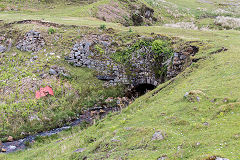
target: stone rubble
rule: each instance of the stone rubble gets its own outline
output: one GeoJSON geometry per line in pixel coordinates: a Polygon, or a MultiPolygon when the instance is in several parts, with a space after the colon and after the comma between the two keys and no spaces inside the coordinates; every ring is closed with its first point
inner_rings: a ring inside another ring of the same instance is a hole
{"type": "Polygon", "coordinates": [[[17,48],[18,49],[22,51],[33,52],[37,52],[42,49],[45,45],[45,42],[42,36],[41,37],[41,33],[36,31],[31,31],[27,32],[23,38],[19,41],[18,42],[16,46],[17,48]]]}

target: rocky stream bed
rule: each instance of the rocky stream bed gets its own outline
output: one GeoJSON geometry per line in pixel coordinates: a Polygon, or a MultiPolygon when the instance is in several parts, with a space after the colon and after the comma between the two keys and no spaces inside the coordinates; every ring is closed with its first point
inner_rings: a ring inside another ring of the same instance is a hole
{"type": "MultiPolygon", "coordinates": [[[[46,131],[42,132],[32,135],[30,135],[22,139],[16,140],[14,140],[0,144],[0,148],[3,154],[4,153],[10,153],[25,149],[27,148],[28,144],[34,143],[36,138],[39,137],[44,137],[54,135],[66,130],[71,129],[69,128],[74,127],[80,125],[84,123],[93,124],[93,121],[96,119],[101,119],[111,112],[117,112],[121,110],[121,107],[117,106],[113,107],[109,107],[105,108],[101,107],[96,107],[89,109],[86,111],[84,111],[82,115],[80,115],[78,119],[74,120],[69,124],[62,127],[56,128],[49,131],[46,131]]],[[[128,102],[125,102],[125,108],[128,104],[128,102]]]]}

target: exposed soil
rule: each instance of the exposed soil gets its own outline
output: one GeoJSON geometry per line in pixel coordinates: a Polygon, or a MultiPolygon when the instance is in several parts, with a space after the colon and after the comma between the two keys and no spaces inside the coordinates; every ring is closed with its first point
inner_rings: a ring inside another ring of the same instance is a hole
{"type": "Polygon", "coordinates": [[[113,1],[108,4],[102,5],[98,7],[98,11],[96,15],[96,17],[102,20],[109,22],[120,22],[124,23],[126,20],[125,21],[124,17],[129,19],[130,15],[127,11],[123,10],[119,5],[119,4],[113,1]]]}
{"type": "Polygon", "coordinates": [[[23,20],[21,21],[16,21],[9,23],[5,24],[5,28],[6,27],[16,24],[36,24],[41,26],[52,27],[71,27],[75,28],[80,26],[74,25],[67,25],[61,24],[50,22],[43,21],[39,20],[23,20]]]}

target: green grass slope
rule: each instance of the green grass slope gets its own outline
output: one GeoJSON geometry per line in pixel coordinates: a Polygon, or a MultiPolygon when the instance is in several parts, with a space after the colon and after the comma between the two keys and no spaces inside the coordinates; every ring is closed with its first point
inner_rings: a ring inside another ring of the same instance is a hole
{"type": "Polygon", "coordinates": [[[218,46],[223,46],[229,49],[228,51],[212,55],[205,59],[193,64],[183,73],[177,77],[173,82],[153,96],[153,93],[166,84],[161,85],[156,89],[139,98],[131,105],[120,114],[112,114],[103,120],[86,129],[75,128],[70,131],[61,134],[53,140],[46,139],[45,142],[40,141],[33,145],[30,149],[7,155],[0,155],[2,159],[82,159],[86,157],[89,159],[156,159],[166,154],[169,159],[206,159],[211,156],[215,156],[224,157],[230,159],[239,159],[240,138],[239,121],[240,108],[239,101],[239,82],[240,80],[238,76],[240,68],[239,61],[239,31],[222,31],[206,32],[178,30],[160,27],[136,27],[135,30],[142,33],[151,32],[169,34],[173,36],[180,36],[190,40],[199,40],[210,41],[218,46]],[[199,102],[191,102],[184,98],[185,93],[194,90],[198,90],[204,93],[199,102]],[[164,132],[166,135],[163,141],[153,141],[152,136],[158,130],[164,132]],[[73,152],[80,148],[84,148],[84,151],[80,153],[73,152]]]}
{"type": "MultiPolygon", "coordinates": [[[[2,0],[0,3],[0,11],[1,9],[0,19],[7,21],[13,21],[27,19],[36,19],[49,21],[66,24],[73,23],[80,25],[94,26],[102,24],[108,24],[115,27],[121,25],[118,23],[124,24],[133,25],[131,21],[131,13],[136,11],[134,10],[144,5],[154,9],[154,16],[158,20],[149,24],[153,25],[176,24],[180,22],[184,23],[179,27],[186,28],[195,28],[204,30],[217,29],[240,29],[239,21],[240,22],[239,2],[236,0],[181,0],[177,1],[171,0],[161,0],[157,1],[153,0],[136,0],[132,1],[128,0],[103,0],[93,1],[91,0],[87,1],[83,0],[79,1],[63,0],[58,1],[54,0],[44,2],[46,1],[28,0],[22,1],[18,0],[16,1],[2,0]],[[223,18],[220,18],[221,22],[216,23],[216,17],[230,17],[229,21],[223,18]],[[193,27],[192,27],[185,23],[193,23],[193,27]],[[238,19],[231,19],[236,18],[238,19]]],[[[148,23],[144,23],[141,25],[149,25],[148,23]]]]}
{"type": "Polygon", "coordinates": [[[67,31],[65,27],[55,28],[38,25],[28,24],[22,24],[9,27],[0,26],[0,35],[11,39],[12,45],[10,50],[0,55],[0,127],[0,141],[5,141],[10,134],[16,139],[31,134],[61,126],[72,119],[76,119],[83,110],[93,106],[98,103],[103,102],[109,97],[117,97],[122,95],[122,87],[114,87],[107,88],[103,86],[103,82],[96,78],[96,73],[87,68],[78,68],[71,65],[65,61],[64,57],[68,55],[73,45],[78,41],[82,34],[94,32],[97,33],[95,28],[74,28],[68,27],[67,31]],[[19,37],[20,37],[30,30],[37,30],[43,35],[47,44],[40,52],[23,52],[18,50],[15,46],[19,37]],[[37,100],[35,97],[35,92],[41,88],[47,86],[47,85],[52,87],[54,92],[54,96],[37,100]],[[66,71],[67,76],[50,76],[49,71],[52,66],[56,66],[62,68],[66,71]],[[47,33],[52,30],[57,33],[52,34],[47,33]],[[30,117],[38,117],[37,119],[30,120],[30,117]]]}
{"type": "MultiPolygon", "coordinates": [[[[56,136],[48,138],[40,138],[26,150],[8,154],[0,154],[0,159],[21,160],[42,159],[156,159],[165,155],[170,159],[208,159],[212,156],[224,157],[232,160],[236,160],[240,159],[240,88],[240,80],[239,76],[240,66],[240,56],[239,52],[240,48],[240,32],[235,30],[211,30],[205,31],[176,28],[171,28],[160,26],[143,26],[139,27],[131,27],[132,31],[141,35],[153,33],[168,35],[174,37],[179,37],[185,40],[192,41],[202,41],[218,48],[223,46],[229,50],[216,54],[206,53],[210,51],[202,51],[195,55],[201,57],[205,54],[205,58],[193,64],[186,70],[172,81],[166,83],[159,86],[154,90],[139,98],[127,108],[120,113],[114,113],[109,115],[104,119],[96,122],[94,125],[84,129],[80,126],[61,133],[56,136]],[[165,136],[163,140],[152,140],[152,136],[157,131],[161,131],[165,136]],[[184,98],[186,92],[194,93],[192,99],[184,98]],[[82,152],[73,152],[80,148],[84,148],[82,152]],[[194,95],[199,94],[200,101],[194,95]]],[[[98,27],[100,24],[104,24],[115,29],[121,34],[125,34],[130,29],[119,24],[106,22],[92,18],[92,14],[85,17],[77,16],[68,11],[75,11],[78,9],[82,11],[81,7],[70,5],[61,12],[63,6],[59,5],[54,9],[49,10],[39,9],[39,11],[5,11],[0,13],[0,18],[7,22],[25,19],[43,19],[49,21],[63,24],[98,27]]],[[[175,3],[180,13],[183,13],[182,19],[178,17],[173,18],[172,13],[168,13],[166,8],[157,12],[163,15],[163,23],[175,23],[180,19],[180,21],[188,21],[192,18],[200,24],[213,25],[214,18],[210,17],[204,17],[204,14],[210,15],[214,9],[224,8],[224,4],[229,1],[210,1],[214,3],[200,3],[197,1],[184,0],[178,1],[168,0],[170,1],[160,1],[159,3],[167,3],[175,3]],[[206,8],[208,10],[198,12],[198,7],[206,8]],[[189,13],[185,10],[190,7],[189,13]]],[[[74,74],[82,81],[91,80],[93,76],[90,71],[82,69],[76,69],[66,64],[64,66],[71,70],[75,70],[74,74]],[[80,78],[83,73],[85,79],[80,78]]],[[[238,12],[236,11],[232,16],[238,19],[238,12]]],[[[71,31],[68,35],[76,35],[77,31],[71,31]]],[[[228,10],[235,11],[235,7],[229,6],[228,10]]],[[[93,97],[97,97],[98,92],[93,91],[93,97]]],[[[98,6],[101,1],[91,4],[98,6]]],[[[88,5],[82,7],[89,11],[88,5]]],[[[76,89],[84,86],[77,84],[76,89]]],[[[151,5],[157,7],[157,5],[147,1],[151,5]]],[[[62,57],[62,53],[55,52],[58,54],[62,57]]],[[[73,85],[78,82],[71,81],[73,85]]],[[[10,3],[3,1],[5,5],[10,3]]],[[[219,29],[215,25],[213,29],[219,29]]],[[[22,53],[22,57],[27,56],[22,53]]],[[[28,29],[34,26],[30,25],[28,29]]],[[[23,24],[23,28],[27,27],[23,24]]]]}

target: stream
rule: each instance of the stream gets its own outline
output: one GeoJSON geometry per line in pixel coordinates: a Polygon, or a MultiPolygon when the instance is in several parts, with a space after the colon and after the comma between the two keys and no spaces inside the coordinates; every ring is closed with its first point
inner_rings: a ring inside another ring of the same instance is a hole
{"type": "MultiPolygon", "coordinates": [[[[111,107],[101,107],[103,106],[91,108],[87,110],[86,110],[80,115],[78,119],[74,120],[69,124],[62,127],[56,128],[49,131],[46,131],[42,132],[32,135],[27,136],[24,138],[10,142],[6,142],[2,143],[2,147],[0,143],[0,154],[3,153],[11,153],[16,151],[26,149],[28,146],[25,144],[34,143],[35,138],[40,137],[50,136],[56,134],[57,134],[72,127],[79,125],[85,122],[92,124],[94,119],[101,119],[105,117],[108,113],[113,112],[118,112],[122,110],[120,109],[127,107],[132,101],[131,99],[124,97],[120,98],[121,104],[121,108],[118,103],[118,105],[111,107]],[[5,150],[4,152],[1,152],[1,148],[5,150]]],[[[155,88],[155,87],[144,84],[133,88],[129,93],[125,93],[128,94],[135,98],[146,93],[149,90],[151,90],[155,88]]]]}
{"type": "Polygon", "coordinates": [[[36,138],[37,137],[51,136],[52,135],[57,134],[72,127],[82,124],[84,122],[92,123],[94,119],[100,118],[101,119],[106,116],[109,112],[117,112],[121,110],[121,108],[117,106],[115,107],[109,107],[105,108],[101,107],[97,107],[89,109],[86,111],[81,115],[80,115],[79,119],[74,120],[68,125],[66,125],[62,127],[53,129],[49,131],[46,131],[42,132],[32,135],[30,135],[26,137],[25,138],[10,142],[4,142],[0,148],[1,150],[1,147],[7,151],[5,152],[0,152],[1,153],[9,153],[14,152],[20,150],[26,149],[27,148],[26,143],[34,143],[34,141],[36,138]]]}

